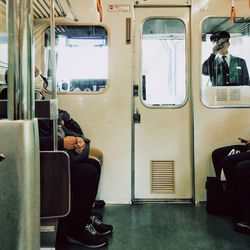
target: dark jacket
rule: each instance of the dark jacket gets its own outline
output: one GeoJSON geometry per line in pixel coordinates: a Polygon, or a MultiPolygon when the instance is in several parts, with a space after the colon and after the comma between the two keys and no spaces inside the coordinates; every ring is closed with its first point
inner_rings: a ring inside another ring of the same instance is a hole
{"type": "MultiPolygon", "coordinates": [[[[244,85],[249,85],[249,75],[246,63],[244,59],[230,55],[229,76],[229,86],[244,85]]],[[[213,86],[223,86],[222,66],[222,62],[220,58],[215,56],[214,54],[211,54],[209,58],[203,63],[202,68],[202,74],[207,75],[209,76],[213,86]]]]}
{"type": "MultiPolygon", "coordinates": [[[[38,120],[39,133],[40,149],[42,151],[53,150],[53,125],[52,121],[48,120],[38,120]]],[[[58,137],[58,150],[62,150],[64,149],[63,144],[64,146],[63,139],[63,138],[58,137]]]]}
{"type": "MultiPolygon", "coordinates": [[[[58,122],[60,123],[61,120],[64,120],[64,126],[60,125],[65,135],[65,136],[69,136],[82,137],[85,143],[85,147],[82,153],[80,154],[77,153],[73,150],[65,150],[63,146],[64,146],[63,137],[59,136],[58,137],[58,150],[63,150],[67,151],[70,157],[71,162],[81,161],[87,159],[89,155],[90,141],[89,139],[85,137],[80,126],[76,121],[72,119],[67,111],[62,110],[58,109],[59,115],[58,122]]],[[[38,123],[39,127],[40,149],[41,151],[52,150],[53,150],[53,125],[52,121],[48,120],[39,120],[38,123]]]]}

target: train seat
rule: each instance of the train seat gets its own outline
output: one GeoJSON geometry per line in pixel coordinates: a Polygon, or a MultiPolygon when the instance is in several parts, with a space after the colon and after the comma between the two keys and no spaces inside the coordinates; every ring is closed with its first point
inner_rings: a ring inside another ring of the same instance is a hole
{"type": "MultiPolygon", "coordinates": [[[[39,119],[57,119],[58,111],[57,99],[51,99],[49,100],[36,100],[35,103],[35,117],[39,119]]],[[[0,119],[6,119],[7,117],[7,100],[1,100],[0,98],[0,119]]]]}
{"type": "Polygon", "coordinates": [[[5,88],[0,88],[0,99],[7,99],[7,87],[3,87],[5,88]]]}
{"type": "Polygon", "coordinates": [[[65,216],[69,213],[70,209],[70,180],[69,157],[67,153],[63,151],[41,151],[40,154],[40,185],[41,189],[40,198],[40,203],[41,211],[40,209],[41,219],[40,229],[41,243],[41,249],[48,248],[52,249],[55,248],[56,242],[58,223],[58,219],[65,216]]]}

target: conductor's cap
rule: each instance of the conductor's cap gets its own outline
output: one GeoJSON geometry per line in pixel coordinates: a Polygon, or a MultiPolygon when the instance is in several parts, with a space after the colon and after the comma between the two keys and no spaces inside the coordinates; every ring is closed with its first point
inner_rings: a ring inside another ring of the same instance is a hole
{"type": "Polygon", "coordinates": [[[228,32],[224,31],[221,31],[217,32],[212,33],[211,37],[210,35],[210,40],[211,42],[215,42],[219,40],[220,39],[224,38],[225,39],[230,39],[230,34],[228,32]]]}

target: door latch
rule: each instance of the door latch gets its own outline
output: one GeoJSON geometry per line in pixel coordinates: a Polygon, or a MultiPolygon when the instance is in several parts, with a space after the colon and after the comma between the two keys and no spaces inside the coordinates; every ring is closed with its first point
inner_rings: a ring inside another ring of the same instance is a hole
{"type": "Polygon", "coordinates": [[[133,119],[134,123],[140,123],[141,121],[141,116],[139,112],[138,111],[138,110],[135,111],[137,112],[133,114],[133,119]]]}
{"type": "Polygon", "coordinates": [[[138,96],[138,85],[133,85],[133,96],[136,97],[138,96]]]}

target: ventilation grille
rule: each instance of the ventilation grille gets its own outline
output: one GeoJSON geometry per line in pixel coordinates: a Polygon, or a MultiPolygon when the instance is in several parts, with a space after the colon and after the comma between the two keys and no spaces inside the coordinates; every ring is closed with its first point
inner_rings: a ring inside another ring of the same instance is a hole
{"type": "Polygon", "coordinates": [[[227,93],[226,89],[218,89],[216,92],[216,101],[226,101],[227,99],[227,93]]]}
{"type": "Polygon", "coordinates": [[[240,101],[241,100],[240,96],[241,97],[240,93],[240,89],[230,89],[230,94],[229,92],[230,100],[233,101],[240,101]]]}
{"type": "Polygon", "coordinates": [[[217,89],[216,94],[216,101],[241,101],[241,95],[240,88],[231,89],[225,88],[223,89],[217,89]]]}
{"type": "Polygon", "coordinates": [[[151,161],[151,193],[154,194],[174,194],[175,192],[174,163],[174,161],[151,161]]]}

